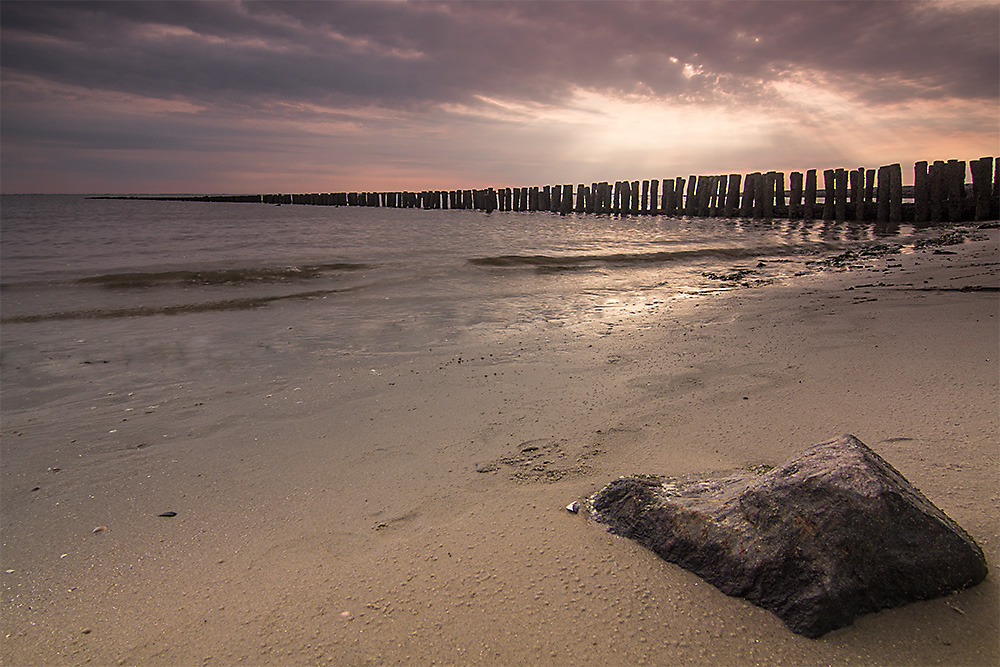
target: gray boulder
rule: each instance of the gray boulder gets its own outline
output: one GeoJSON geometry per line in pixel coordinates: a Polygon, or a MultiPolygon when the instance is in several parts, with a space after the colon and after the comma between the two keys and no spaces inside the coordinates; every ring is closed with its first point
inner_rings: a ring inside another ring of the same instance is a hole
{"type": "Polygon", "coordinates": [[[875,452],[853,436],[848,435],[812,447],[778,468],[763,467],[698,478],[622,478],[608,485],[589,500],[592,516],[617,534],[634,540],[666,559],[692,571],[727,594],[744,598],[778,615],[794,633],[814,638],[852,623],[857,616],[970,587],[984,579],[988,571],[982,551],[974,540],[875,452]]]}

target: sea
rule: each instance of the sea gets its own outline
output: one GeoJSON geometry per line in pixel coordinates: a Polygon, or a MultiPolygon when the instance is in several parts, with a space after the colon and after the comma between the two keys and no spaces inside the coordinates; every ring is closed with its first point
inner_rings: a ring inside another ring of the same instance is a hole
{"type": "Polygon", "coordinates": [[[215,378],[215,388],[315,372],[322,364],[351,359],[368,364],[381,355],[417,354],[471,335],[501,337],[532,328],[558,327],[597,328],[662,306],[711,298],[719,292],[751,288],[811,271],[820,259],[860,244],[905,243],[915,230],[907,226],[878,231],[870,224],[762,220],[443,210],[101,199],[78,195],[4,195],[0,204],[0,396],[4,412],[87,400],[95,385],[156,388],[215,378]]]}

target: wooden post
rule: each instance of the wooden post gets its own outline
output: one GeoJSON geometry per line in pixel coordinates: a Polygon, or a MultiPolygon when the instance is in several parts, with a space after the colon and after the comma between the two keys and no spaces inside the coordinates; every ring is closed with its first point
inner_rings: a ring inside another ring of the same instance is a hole
{"type": "Polygon", "coordinates": [[[752,216],[754,203],[755,187],[754,174],[746,174],[743,183],[743,188],[740,209],[740,216],[744,218],[748,218],[752,216]]]}
{"type": "Polygon", "coordinates": [[[914,221],[917,223],[927,222],[930,218],[931,202],[931,185],[928,170],[928,161],[917,161],[914,166],[914,221]]]}
{"type": "Polygon", "coordinates": [[[990,219],[997,220],[1000,216],[1000,157],[997,157],[994,161],[994,173],[993,188],[990,219]]]}
{"type": "Polygon", "coordinates": [[[761,172],[754,172],[752,175],[752,190],[753,194],[752,215],[755,219],[762,217],[764,192],[765,187],[764,176],[761,172]]]}
{"type": "Polygon", "coordinates": [[[794,220],[801,219],[802,215],[803,176],[801,172],[794,171],[790,175],[790,197],[788,205],[789,210],[788,217],[794,220]]]}
{"type": "Polygon", "coordinates": [[[550,202],[549,210],[552,212],[558,212],[561,208],[561,196],[562,190],[561,186],[556,185],[551,188],[550,195],[550,202]]]}
{"type": "Polygon", "coordinates": [[[856,203],[855,218],[857,220],[866,220],[867,218],[865,199],[866,177],[866,171],[864,167],[860,167],[857,169],[858,179],[858,187],[859,191],[858,195],[858,199],[856,203]]]}
{"type": "Polygon", "coordinates": [[[825,191],[823,211],[823,219],[828,221],[834,219],[835,182],[835,170],[829,169],[824,171],[824,177],[825,191]]]}
{"type": "Polygon", "coordinates": [[[664,215],[670,216],[674,215],[675,207],[675,183],[674,179],[663,179],[663,187],[662,204],[661,208],[664,215]]]}
{"type": "Polygon", "coordinates": [[[561,216],[573,212],[573,186],[568,184],[563,186],[562,203],[560,211],[561,216]]]}
{"type": "Polygon", "coordinates": [[[643,214],[648,214],[649,210],[648,204],[650,189],[650,184],[649,180],[642,180],[642,186],[641,195],[639,203],[639,211],[643,214]]]}
{"type": "Polygon", "coordinates": [[[947,164],[948,166],[948,187],[947,191],[948,203],[948,214],[950,222],[957,222],[963,220],[963,213],[965,193],[965,175],[966,165],[964,161],[953,160],[949,160],[947,164]]]}
{"type": "Polygon", "coordinates": [[[659,212],[658,200],[659,201],[659,179],[651,179],[650,184],[649,213],[656,216],[659,212]]]}
{"type": "Polygon", "coordinates": [[[631,197],[630,202],[630,213],[634,215],[640,212],[639,211],[640,181],[633,181],[631,184],[630,193],[631,197]]]}
{"type": "Polygon", "coordinates": [[[863,211],[861,202],[863,187],[861,180],[864,174],[863,170],[853,170],[849,173],[850,201],[850,206],[849,210],[854,220],[858,221],[862,219],[860,211],[863,211]]]}
{"type": "Polygon", "coordinates": [[[890,197],[890,178],[888,166],[882,166],[878,168],[877,194],[876,198],[877,208],[877,222],[884,223],[889,221],[890,209],[889,201],[890,197]]]}
{"type": "Polygon", "coordinates": [[[685,207],[684,194],[686,181],[684,177],[677,177],[675,180],[674,207],[674,214],[678,216],[683,216],[685,212],[685,207]]]}
{"type": "Polygon", "coordinates": [[[835,182],[835,200],[834,205],[835,219],[842,222],[846,220],[847,204],[847,187],[848,181],[846,169],[839,168],[835,170],[834,178],[835,182]]]}
{"type": "Polygon", "coordinates": [[[697,176],[693,175],[688,177],[686,196],[684,203],[684,213],[689,216],[694,216],[697,212],[697,201],[696,194],[697,176]]]}
{"type": "Polygon", "coordinates": [[[688,207],[694,210],[691,214],[700,217],[707,217],[707,199],[706,192],[708,188],[708,177],[704,176],[698,176],[694,196],[694,204],[688,207]]]}
{"type": "Polygon", "coordinates": [[[788,214],[786,200],[785,174],[782,172],[776,172],[775,177],[775,216],[787,218],[788,214]]]}
{"type": "Polygon", "coordinates": [[[817,173],[815,169],[806,171],[805,205],[804,210],[804,220],[813,220],[815,215],[817,192],[817,173]]]}
{"type": "Polygon", "coordinates": [[[774,213],[775,192],[776,184],[776,172],[770,171],[763,176],[763,182],[762,215],[767,220],[773,219],[774,213]]]}
{"type": "Polygon", "coordinates": [[[728,218],[733,217],[739,209],[739,202],[741,179],[741,174],[730,174],[728,180],[727,193],[723,215],[728,218]]]}
{"type": "Polygon", "coordinates": [[[974,220],[979,221],[989,220],[990,206],[990,200],[992,193],[993,157],[983,157],[970,163],[973,182],[973,196],[975,203],[974,220]]]}
{"type": "Polygon", "coordinates": [[[888,166],[889,182],[889,221],[895,223],[900,223],[902,220],[902,175],[901,164],[897,163],[888,166]]]}
{"type": "Polygon", "coordinates": [[[944,175],[945,167],[945,163],[939,160],[934,162],[929,166],[928,173],[929,189],[930,193],[929,206],[929,220],[933,222],[939,222],[944,221],[945,212],[946,192],[944,175]]]}
{"type": "Polygon", "coordinates": [[[865,194],[864,198],[866,211],[866,219],[872,219],[872,214],[869,210],[874,211],[876,179],[876,169],[866,169],[865,184],[865,194]]]}
{"type": "Polygon", "coordinates": [[[715,201],[712,212],[713,217],[720,217],[724,215],[727,193],[728,178],[724,175],[715,176],[716,182],[715,201]]]}

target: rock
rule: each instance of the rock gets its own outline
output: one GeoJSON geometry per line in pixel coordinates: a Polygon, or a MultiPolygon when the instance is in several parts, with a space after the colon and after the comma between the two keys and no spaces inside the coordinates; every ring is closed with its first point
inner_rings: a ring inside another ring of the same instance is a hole
{"type": "Polygon", "coordinates": [[[617,534],[631,538],[666,559],[692,571],[727,594],[743,598],[778,615],[793,632],[814,638],[849,624],[860,615],[942,595],[977,584],[986,577],[988,569],[981,549],[960,527],[912,486],[901,474],[857,438],[849,435],[812,447],[778,468],[761,467],[695,479],[620,478],[589,499],[592,516],[617,534]]]}

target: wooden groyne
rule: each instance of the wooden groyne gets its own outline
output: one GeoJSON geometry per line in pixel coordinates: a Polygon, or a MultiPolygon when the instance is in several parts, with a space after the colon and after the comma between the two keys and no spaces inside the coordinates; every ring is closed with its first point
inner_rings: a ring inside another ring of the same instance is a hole
{"type": "Polygon", "coordinates": [[[485,211],[545,211],[563,214],[573,213],[707,217],[782,218],[810,220],[932,223],[994,220],[1000,218],[1000,159],[985,157],[969,162],[955,160],[914,163],[914,186],[902,186],[902,166],[897,163],[873,169],[825,169],[820,186],[817,169],[788,173],[787,184],[784,172],[770,171],[745,174],[705,175],[636,181],[603,181],[590,184],[494,188],[443,191],[353,192],[163,197],[100,197],[111,198],[329,206],[352,206],[432,209],[471,209],[485,211]],[[967,166],[972,176],[971,184],[966,182],[967,166]]]}

